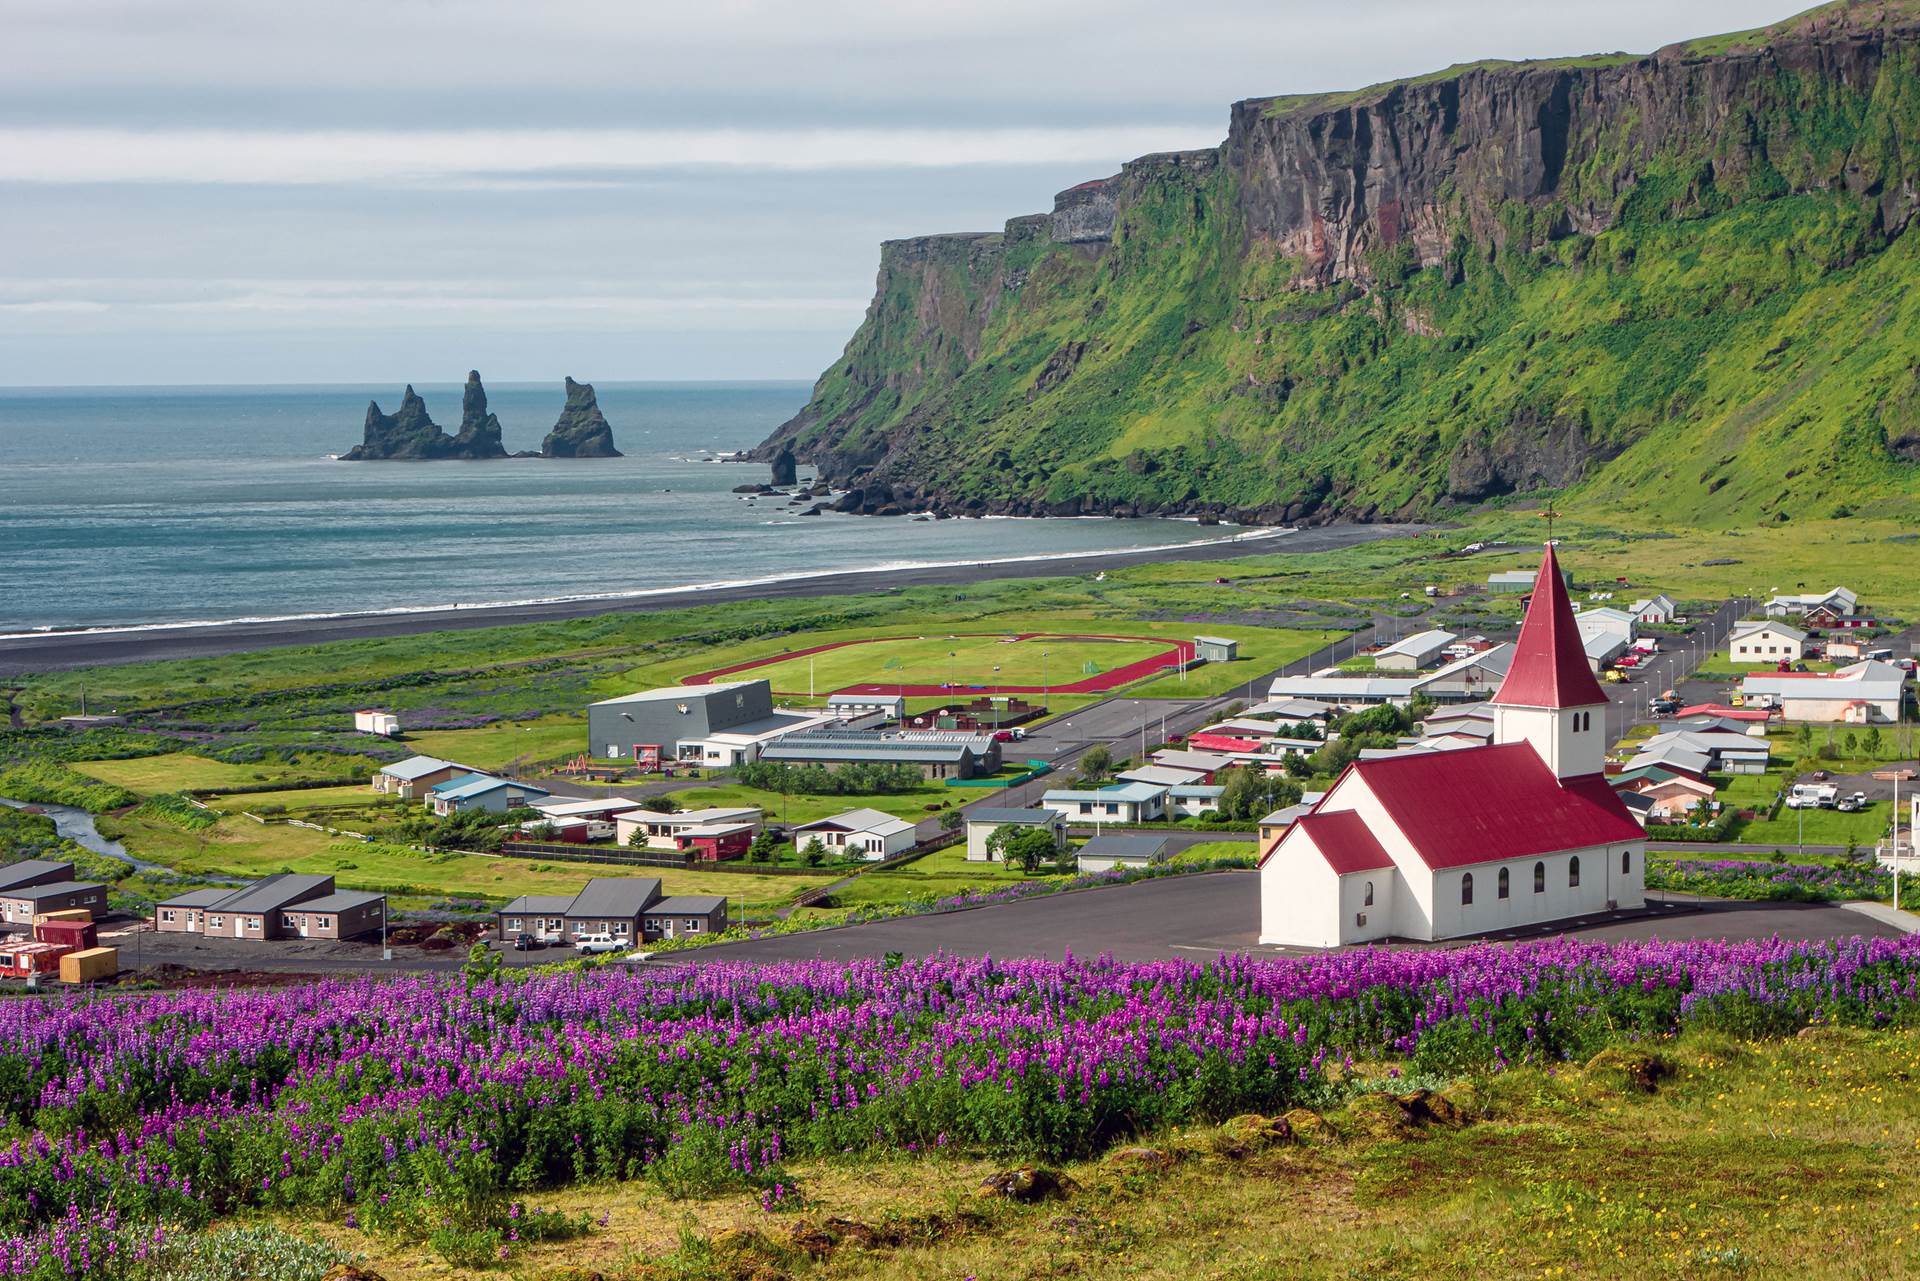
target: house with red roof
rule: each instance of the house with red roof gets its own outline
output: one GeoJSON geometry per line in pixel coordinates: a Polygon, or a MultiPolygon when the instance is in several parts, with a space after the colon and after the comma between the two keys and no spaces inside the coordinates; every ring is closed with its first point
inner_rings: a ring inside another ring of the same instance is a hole
{"type": "Polygon", "coordinates": [[[1553,546],[1546,548],[1510,666],[1492,700],[1492,741],[1449,751],[1406,753],[1356,761],[1263,857],[1260,866],[1261,942],[1274,945],[1327,947],[1385,939],[1438,940],[1545,923],[1644,904],[1645,832],[1604,775],[1606,694],[1592,672],[1553,546]]]}

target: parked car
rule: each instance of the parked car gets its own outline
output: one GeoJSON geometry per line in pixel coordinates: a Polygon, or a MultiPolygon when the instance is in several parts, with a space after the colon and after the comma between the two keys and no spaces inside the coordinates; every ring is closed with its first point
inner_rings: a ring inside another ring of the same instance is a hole
{"type": "Polygon", "coordinates": [[[1649,699],[1649,711],[1657,716],[1665,716],[1675,714],[1680,708],[1681,704],[1678,699],[1658,698],[1649,699]]]}
{"type": "Polygon", "coordinates": [[[576,952],[583,955],[614,952],[624,950],[628,947],[627,941],[606,933],[580,935],[575,941],[574,948],[576,952]]]}
{"type": "Polygon", "coordinates": [[[1821,782],[1827,781],[1830,777],[1829,771],[1822,769],[1817,769],[1812,772],[1811,777],[1814,781],[1821,782]]]}
{"type": "Polygon", "coordinates": [[[526,951],[539,950],[545,948],[545,943],[536,936],[528,933],[522,933],[515,936],[512,941],[512,951],[526,951]]]}

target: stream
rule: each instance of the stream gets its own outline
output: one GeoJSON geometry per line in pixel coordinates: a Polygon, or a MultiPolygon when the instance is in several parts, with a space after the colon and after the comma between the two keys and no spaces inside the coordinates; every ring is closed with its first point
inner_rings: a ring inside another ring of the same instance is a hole
{"type": "Polygon", "coordinates": [[[136,872],[172,874],[175,869],[134,856],[119,842],[106,839],[98,831],[93,815],[79,808],[57,804],[29,803],[0,796],[0,804],[14,809],[30,809],[44,814],[54,821],[58,834],[93,852],[129,864],[136,872]]]}

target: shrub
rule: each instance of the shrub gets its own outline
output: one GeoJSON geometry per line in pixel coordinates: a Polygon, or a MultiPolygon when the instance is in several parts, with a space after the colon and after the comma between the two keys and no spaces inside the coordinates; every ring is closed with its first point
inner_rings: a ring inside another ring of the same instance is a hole
{"type": "Polygon", "coordinates": [[[33,803],[68,805],[96,814],[133,805],[139,800],[138,796],[124,788],[95,780],[53,762],[33,761],[15,765],[0,772],[0,794],[13,799],[33,803]]]}

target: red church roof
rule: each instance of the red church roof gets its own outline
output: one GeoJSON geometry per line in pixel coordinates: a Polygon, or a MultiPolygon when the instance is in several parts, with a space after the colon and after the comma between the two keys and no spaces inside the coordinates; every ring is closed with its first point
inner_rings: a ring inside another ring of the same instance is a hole
{"type": "Polygon", "coordinates": [[[1294,826],[1306,831],[1325,860],[1338,875],[1393,867],[1391,859],[1360,815],[1349,810],[1303,815],[1294,826]]]}
{"type": "Polygon", "coordinates": [[[1603,705],[1609,701],[1590,667],[1553,546],[1547,546],[1509,668],[1491,703],[1538,708],[1569,708],[1603,705]]]}
{"type": "Polygon", "coordinates": [[[1646,835],[1601,773],[1558,780],[1530,744],[1516,743],[1382,758],[1356,763],[1349,768],[1360,776],[1430,869],[1442,869],[1642,839],[1646,835]]]}

